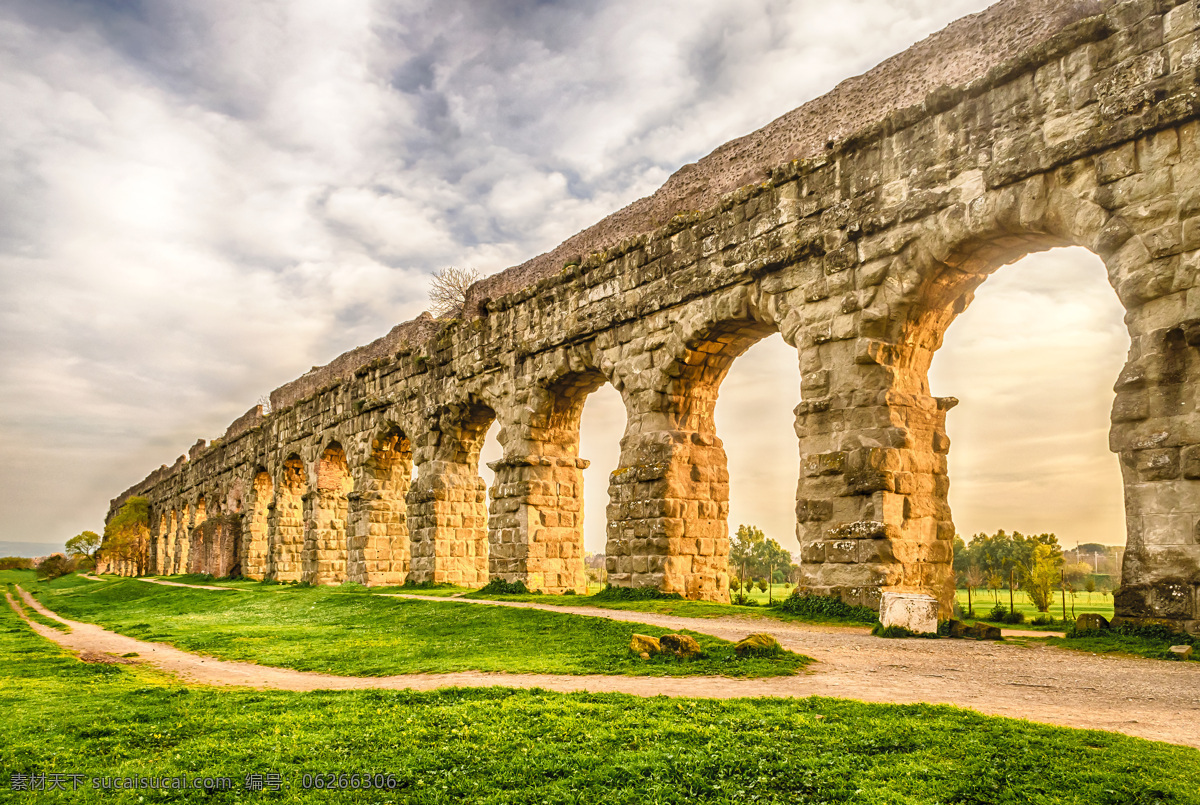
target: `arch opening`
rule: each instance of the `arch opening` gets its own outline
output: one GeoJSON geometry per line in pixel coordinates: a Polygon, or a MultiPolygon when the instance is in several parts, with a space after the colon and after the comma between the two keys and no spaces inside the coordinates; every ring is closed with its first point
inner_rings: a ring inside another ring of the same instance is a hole
{"type": "Polygon", "coordinates": [[[348,538],[348,580],[367,585],[400,585],[407,580],[410,568],[410,552],[406,497],[412,484],[414,468],[412,445],[402,429],[391,424],[373,439],[369,455],[364,466],[358,490],[350,494],[350,534],[348,538]]]}
{"type": "Polygon", "coordinates": [[[308,495],[304,551],[302,563],[302,579],[313,584],[336,584],[346,581],[347,550],[347,523],[349,512],[349,495],[353,487],[344,449],[337,441],[327,444],[317,464],[315,495],[308,495]]]}
{"type": "Polygon", "coordinates": [[[1104,263],[1083,248],[1058,248],[1021,257],[987,279],[977,296],[973,287],[943,316],[926,381],[932,394],[952,394],[959,402],[945,429],[955,448],[946,461],[951,480],[946,501],[956,524],[953,565],[959,607],[966,609],[966,587],[986,591],[982,601],[1008,608],[1010,584],[1018,587],[1010,601],[1029,618],[1071,618],[1086,611],[1113,618],[1113,591],[1119,588],[1127,525],[1120,461],[1109,449],[1114,378],[1119,377],[1131,348],[1122,306],[1105,277],[1104,263]],[[1035,564],[1055,578],[1032,589],[1020,568],[1036,570],[1035,564]],[[1042,542],[1051,555],[1034,560],[1034,547],[1042,542]]]}
{"type": "Polygon", "coordinates": [[[730,536],[730,561],[731,593],[764,603],[787,595],[798,578],[793,568],[798,555],[796,497],[800,466],[800,453],[796,430],[796,407],[801,401],[798,351],[786,343],[781,334],[774,333],[756,342],[729,366],[719,388],[714,413],[716,428],[726,455],[729,484],[728,532],[730,536]],[[741,581],[736,591],[732,590],[735,580],[741,581]]]}

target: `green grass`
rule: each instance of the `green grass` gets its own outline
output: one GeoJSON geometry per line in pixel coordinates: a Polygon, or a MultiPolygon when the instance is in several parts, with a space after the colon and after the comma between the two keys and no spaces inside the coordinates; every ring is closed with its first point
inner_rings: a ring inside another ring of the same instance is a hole
{"type": "MultiPolygon", "coordinates": [[[[1092,653],[1142,657],[1150,659],[1167,660],[1175,660],[1168,651],[1171,646],[1183,644],[1187,641],[1182,638],[1175,640],[1160,640],[1137,636],[1114,634],[1106,634],[1073,638],[1044,638],[1047,644],[1063,648],[1092,653]]],[[[1194,649],[1193,660],[1200,660],[1199,649],[1194,649]]]]}
{"type": "Polygon", "coordinates": [[[11,794],[12,800],[84,803],[241,802],[549,803],[864,803],[1195,803],[1200,800],[1200,751],[1106,733],[1044,726],[943,706],[890,706],[829,699],[698,700],[501,690],[286,692],[187,687],[143,667],[82,664],[64,655],[5,610],[0,619],[0,785],[7,794],[12,773],[83,774],[84,787],[65,794],[11,794]],[[232,777],[233,791],[93,791],[90,778],[151,776],[232,777]],[[388,773],[396,786],[393,791],[339,792],[303,790],[304,774],[388,773]],[[245,773],[279,773],[288,787],[277,793],[249,793],[243,789],[245,773]]]}
{"type": "MultiPolygon", "coordinates": [[[[1008,629],[1025,629],[1039,631],[1063,631],[1066,626],[1073,623],[1078,616],[1087,613],[1099,614],[1110,620],[1114,617],[1114,603],[1111,595],[1082,592],[1076,593],[1074,599],[1068,594],[1066,602],[1068,624],[1063,623],[1061,596],[1057,594],[1048,614],[1054,618],[1054,623],[1042,626],[1031,624],[1032,620],[1042,614],[1036,608],[1025,593],[1019,590],[1013,596],[1013,608],[1026,616],[1022,624],[1007,624],[982,618],[999,602],[1007,612],[1009,608],[1009,592],[1002,589],[995,598],[990,590],[974,592],[971,597],[975,615],[984,622],[1008,629]]],[[[967,607],[967,590],[957,590],[957,601],[965,613],[967,607]]]]}
{"type": "MultiPolygon", "coordinates": [[[[175,575],[155,576],[154,579],[192,586],[215,586],[241,590],[270,591],[280,591],[301,586],[296,583],[281,583],[246,579],[214,578],[206,574],[179,574],[175,575]]],[[[369,588],[351,582],[339,586],[343,589],[374,593],[400,593],[439,597],[449,597],[473,592],[471,588],[461,587],[447,584],[429,585],[419,584],[369,588]]],[[[113,576],[109,579],[121,578],[113,576]]]]}
{"type": "Polygon", "coordinates": [[[643,661],[628,652],[630,637],[635,631],[658,636],[669,630],[562,613],[487,607],[464,603],[417,601],[371,594],[358,587],[277,587],[263,593],[248,590],[238,594],[155,585],[133,580],[77,582],[69,578],[33,587],[33,592],[50,609],[68,618],[92,622],[138,639],[168,643],[186,651],[273,666],[343,675],[368,676],[476,670],[517,673],[682,676],[713,674],[754,678],[793,674],[811,660],[791,653],[779,659],[735,657],[732,642],[693,633],[708,656],[687,662],[666,656],[643,661]]]}
{"type": "MultiPolygon", "coordinates": [[[[13,600],[20,606],[25,615],[38,624],[69,634],[72,630],[69,626],[58,621],[43,615],[27,605],[22,599],[16,588],[15,584],[5,584],[6,591],[11,595],[13,600]]],[[[7,606],[7,599],[4,604],[7,606]]]]}
{"type": "MultiPolygon", "coordinates": [[[[581,606],[694,618],[724,618],[729,617],[800,623],[853,626],[863,629],[869,628],[861,623],[834,617],[796,616],[765,606],[751,607],[711,602],[676,599],[666,600],[662,599],[622,601],[618,600],[606,600],[596,593],[589,595],[562,596],[537,593],[522,595],[489,595],[477,592],[468,593],[465,598],[475,600],[496,600],[535,603],[553,606],[574,607],[581,606]]],[[[764,603],[767,598],[762,594],[764,603]]]]}

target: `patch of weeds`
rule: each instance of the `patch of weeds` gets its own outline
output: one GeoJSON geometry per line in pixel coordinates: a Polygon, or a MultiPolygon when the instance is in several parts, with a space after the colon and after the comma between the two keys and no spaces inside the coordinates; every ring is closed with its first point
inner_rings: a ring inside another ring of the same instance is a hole
{"type": "Polygon", "coordinates": [[[916,632],[904,627],[896,625],[888,626],[884,626],[880,623],[876,623],[871,632],[872,635],[883,638],[930,638],[935,639],[941,636],[937,633],[930,633],[916,632]]]}
{"type": "Polygon", "coordinates": [[[840,621],[865,624],[874,624],[878,622],[878,612],[869,607],[849,605],[839,597],[810,594],[798,588],[790,596],[776,604],[774,608],[781,612],[801,617],[816,619],[840,621]]]}
{"type": "Polygon", "coordinates": [[[489,583],[477,592],[482,595],[526,595],[531,593],[523,581],[509,582],[499,578],[492,578],[489,583]]]}
{"type": "Polygon", "coordinates": [[[639,587],[616,587],[610,584],[602,590],[592,596],[593,600],[602,602],[623,601],[677,600],[684,600],[679,593],[668,593],[651,586],[639,587]]]}

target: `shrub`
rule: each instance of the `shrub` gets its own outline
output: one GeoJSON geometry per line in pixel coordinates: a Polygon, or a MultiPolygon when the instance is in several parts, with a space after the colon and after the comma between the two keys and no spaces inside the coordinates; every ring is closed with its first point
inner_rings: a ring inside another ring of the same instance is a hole
{"type": "Polygon", "coordinates": [[[765,579],[759,579],[756,584],[757,588],[762,592],[767,592],[769,585],[765,579]]]}
{"type": "Polygon", "coordinates": [[[989,611],[985,619],[994,622],[1006,622],[1005,620],[1009,614],[1009,610],[1002,605],[997,604],[989,611]]]}
{"type": "Polygon", "coordinates": [[[38,578],[52,580],[73,572],[75,568],[74,562],[62,554],[56,553],[47,557],[37,566],[36,571],[38,578]]]}
{"type": "Polygon", "coordinates": [[[878,621],[872,629],[871,634],[878,637],[885,638],[935,638],[939,637],[939,633],[920,633],[909,630],[905,627],[894,625],[885,627],[878,621]]]}
{"type": "Polygon", "coordinates": [[[610,584],[592,597],[596,600],[607,601],[675,600],[682,600],[682,596],[677,593],[670,593],[664,592],[654,587],[615,587],[610,584]]]}
{"type": "Polygon", "coordinates": [[[1007,624],[1019,624],[1024,622],[1025,616],[1022,611],[1014,610],[1013,611],[1004,613],[1003,622],[1007,624]]]}
{"type": "Polygon", "coordinates": [[[529,594],[529,590],[523,581],[507,582],[499,578],[492,578],[484,587],[479,590],[479,594],[494,595],[520,595],[529,594]]]}
{"type": "Polygon", "coordinates": [[[21,557],[4,557],[0,559],[0,570],[27,570],[33,568],[32,559],[21,557]]]}
{"type": "Polygon", "coordinates": [[[802,617],[823,619],[846,620],[869,625],[878,621],[878,613],[872,608],[847,604],[840,597],[809,594],[798,587],[787,597],[774,606],[782,612],[802,617]]]}
{"type": "Polygon", "coordinates": [[[1054,622],[1054,618],[1047,614],[1041,613],[1030,622],[1034,625],[1041,626],[1052,625],[1054,622]]]}

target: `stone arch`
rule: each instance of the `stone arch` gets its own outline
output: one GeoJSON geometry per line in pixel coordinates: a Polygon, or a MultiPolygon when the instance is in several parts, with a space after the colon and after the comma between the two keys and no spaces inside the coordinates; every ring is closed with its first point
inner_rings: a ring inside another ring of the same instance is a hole
{"type": "Polygon", "coordinates": [[[734,360],[758,341],[781,330],[770,310],[778,305],[754,285],[745,285],[693,301],[663,321],[665,332],[651,334],[633,354],[632,366],[651,366],[632,377],[625,365],[628,426],[622,445],[621,467],[612,475],[607,565],[610,582],[622,586],[654,586],[692,598],[728,601],[728,474],[724,450],[716,434],[714,411],[719,388],[734,360]]]}
{"type": "Polygon", "coordinates": [[[412,480],[414,462],[411,442],[403,429],[395,422],[386,422],[379,427],[370,442],[369,453],[358,469],[358,489],[350,495],[350,531],[348,539],[348,580],[367,585],[399,585],[407,579],[411,560],[406,499],[412,480]]]}
{"type": "Polygon", "coordinates": [[[302,561],[302,579],[313,584],[341,583],[346,580],[347,548],[347,524],[349,513],[349,495],[353,488],[345,451],[339,442],[331,440],[323,450],[316,466],[316,492],[308,497],[304,549],[302,561]]]}
{"type": "Polygon", "coordinates": [[[410,578],[417,582],[429,581],[477,587],[486,582],[488,569],[488,521],[486,485],[478,472],[480,451],[489,428],[496,418],[495,408],[473,394],[464,400],[437,408],[429,429],[416,451],[417,473],[407,496],[411,545],[410,578]]]}
{"type": "Polygon", "coordinates": [[[270,475],[264,466],[258,464],[253,470],[249,487],[243,533],[241,564],[241,572],[244,577],[257,580],[263,579],[267,571],[269,534],[269,524],[274,488],[270,475]]]}
{"type": "Polygon", "coordinates": [[[812,438],[799,497],[805,582],[812,588],[871,604],[872,590],[924,591],[939,596],[943,616],[948,616],[954,587],[950,562],[954,529],[948,504],[946,414],[958,401],[931,397],[926,372],[949,324],[968,307],[977,288],[995,271],[1031,253],[1061,246],[1083,246],[1099,256],[1123,308],[1133,347],[1117,383],[1109,446],[1120,454],[1127,518],[1127,557],[1117,615],[1139,618],[1169,618],[1195,623],[1200,607],[1200,483],[1184,469],[1185,457],[1197,450],[1195,391],[1200,364],[1185,335],[1198,317],[1193,280],[1181,259],[1179,207],[1163,202],[1153,208],[1127,201],[1104,165],[1117,161],[1136,166],[1142,152],[1170,152],[1161,139],[1178,136],[1167,132],[1005,187],[986,191],[980,182],[975,196],[947,209],[915,229],[908,246],[886,261],[884,282],[861,320],[859,339],[816,344],[817,361],[828,380],[828,393],[804,410],[797,427],[826,435],[812,438]]]}
{"type": "Polygon", "coordinates": [[[308,493],[308,484],[303,461],[297,453],[292,453],[280,464],[279,479],[275,485],[273,507],[268,517],[268,552],[266,578],[278,581],[299,581],[301,577],[301,558],[305,539],[304,499],[308,493]]]}
{"type": "Polygon", "coordinates": [[[586,361],[560,356],[548,380],[536,382],[522,396],[521,403],[508,408],[517,415],[503,426],[504,457],[490,465],[497,473],[492,495],[489,535],[489,573],[492,578],[525,582],[530,588],[549,593],[585,592],[587,583],[584,561],[583,504],[583,471],[590,463],[579,456],[579,430],[585,399],[608,381],[606,375],[586,361]]]}

